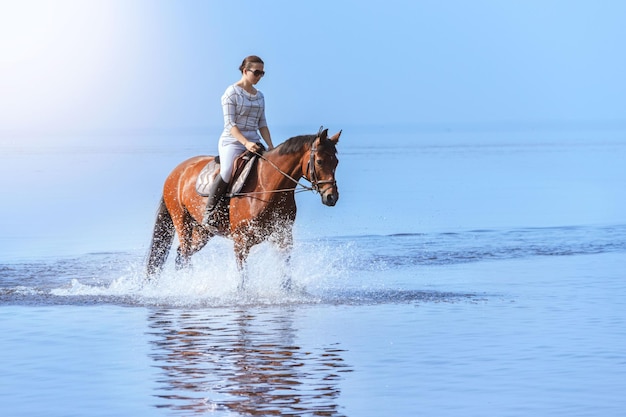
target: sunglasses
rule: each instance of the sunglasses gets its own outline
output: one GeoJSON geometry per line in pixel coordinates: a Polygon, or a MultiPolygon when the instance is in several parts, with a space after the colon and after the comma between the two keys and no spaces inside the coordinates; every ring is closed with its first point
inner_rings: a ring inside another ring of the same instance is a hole
{"type": "Polygon", "coordinates": [[[265,71],[261,70],[254,70],[248,69],[246,70],[252,72],[254,76],[259,77],[259,76],[263,76],[265,75],[265,71]]]}

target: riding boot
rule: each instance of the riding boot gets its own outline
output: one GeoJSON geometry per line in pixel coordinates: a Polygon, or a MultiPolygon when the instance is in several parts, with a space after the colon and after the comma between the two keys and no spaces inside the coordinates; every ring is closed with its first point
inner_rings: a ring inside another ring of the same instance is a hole
{"type": "Polygon", "coordinates": [[[202,224],[204,226],[216,226],[216,220],[215,215],[216,209],[221,198],[224,194],[228,187],[228,183],[222,179],[221,175],[217,175],[217,176],[212,184],[210,189],[206,208],[204,214],[202,224]]]}

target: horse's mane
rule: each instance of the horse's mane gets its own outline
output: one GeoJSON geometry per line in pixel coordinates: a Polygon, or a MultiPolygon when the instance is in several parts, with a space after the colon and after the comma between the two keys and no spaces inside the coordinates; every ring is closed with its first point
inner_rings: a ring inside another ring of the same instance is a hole
{"type": "Polygon", "coordinates": [[[278,146],[276,147],[275,151],[279,153],[279,155],[285,155],[300,152],[305,144],[312,144],[315,139],[316,139],[316,135],[312,134],[313,135],[301,135],[293,137],[287,140],[278,146]]]}
{"type": "Polygon", "coordinates": [[[310,145],[314,142],[317,137],[317,134],[311,134],[309,135],[301,135],[293,137],[287,140],[278,146],[270,152],[276,152],[280,155],[286,155],[300,152],[305,145],[310,145]]]}

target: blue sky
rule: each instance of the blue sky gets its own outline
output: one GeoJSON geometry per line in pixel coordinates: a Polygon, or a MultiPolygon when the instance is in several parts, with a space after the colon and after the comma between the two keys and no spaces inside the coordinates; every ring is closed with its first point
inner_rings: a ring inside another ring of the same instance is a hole
{"type": "Polygon", "coordinates": [[[626,57],[623,44],[626,37],[626,2],[597,0],[453,1],[298,1],[112,0],[27,0],[0,2],[0,132],[89,131],[136,129],[188,129],[209,130],[222,125],[219,99],[226,86],[240,78],[237,68],[244,56],[257,53],[265,60],[267,75],[258,86],[265,94],[270,126],[307,126],[330,125],[332,130],[348,126],[379,126],[431,125],[568,122],[619,123],[626,121],[626,57]]]}

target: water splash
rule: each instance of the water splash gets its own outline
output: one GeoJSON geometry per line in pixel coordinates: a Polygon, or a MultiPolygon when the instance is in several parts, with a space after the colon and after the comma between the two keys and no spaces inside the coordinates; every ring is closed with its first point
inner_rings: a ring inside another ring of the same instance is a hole
{"type": "MultiPolygon", "coordinates": [[[[284,258],[269,245],[261,245],[252,252],[249,258],[245,291],[237,290],[242,278],[237,268],[229,243],[221,243],[208,248],[194,257],[192,265],[188,270],[176,270],[170,262],[159,277],[146,281],[143,271],[143,262],[138,259],[129,260],[127,265],[109,280],[103,277],[85,279],[71,278],[67,284],[49,289],[49,294],[60,302],[64,301],[73,303],[80,300],[98,303],[107,302],[119,304],[185,307],[219,307],[231,305],[267,305],[319,303],[322,299],[314,292],[329,288],[331,282],[344,284],[349,274],[349,269],[339,267],[342,263],[334,253],[336,249],[322,244],[309,244],[294,248],[289,264],[285,267],[284,258]],[[286,272],[293,282],[293,289],[288,291],[281,287],[286,272]]],[[[352,256],[349,250],[343,250],[340,257],[345,260],[352,256]]]]}
{"type": "Polygon", "coordinates": [[[289,265],[285,267],[281,255],[268,244],[259,245],[250,253],[246,291],[237,290],[240,281],[230,241],[218,238],[193,257],[191,269],[176,271],[171,260],[158,278],[147,282],[144,278],[145,256],[128,253],[102,253],[67,259],[0,265],[0,304],[67,304],[76,305],[111,304],[137,306],[207,307],[312,304],[343,304],[427,302],[475,299],[476,295],[421,291],[389,282],[391,270],[395,278],[422,266],[435,267],[482,261],[492,261],[543,256],[561,256],[626,251],[626,225],[601,227],[534,228],[503,230],[478,230],[455,233],[423,234],[400,234],[388,236],[356,236],[327,239],[323,241],[304,241],[296,244],[289,265]],[[294,284],[294,291],[284,291],[281,287],[284,273],[288,273],[294,284]]]}

